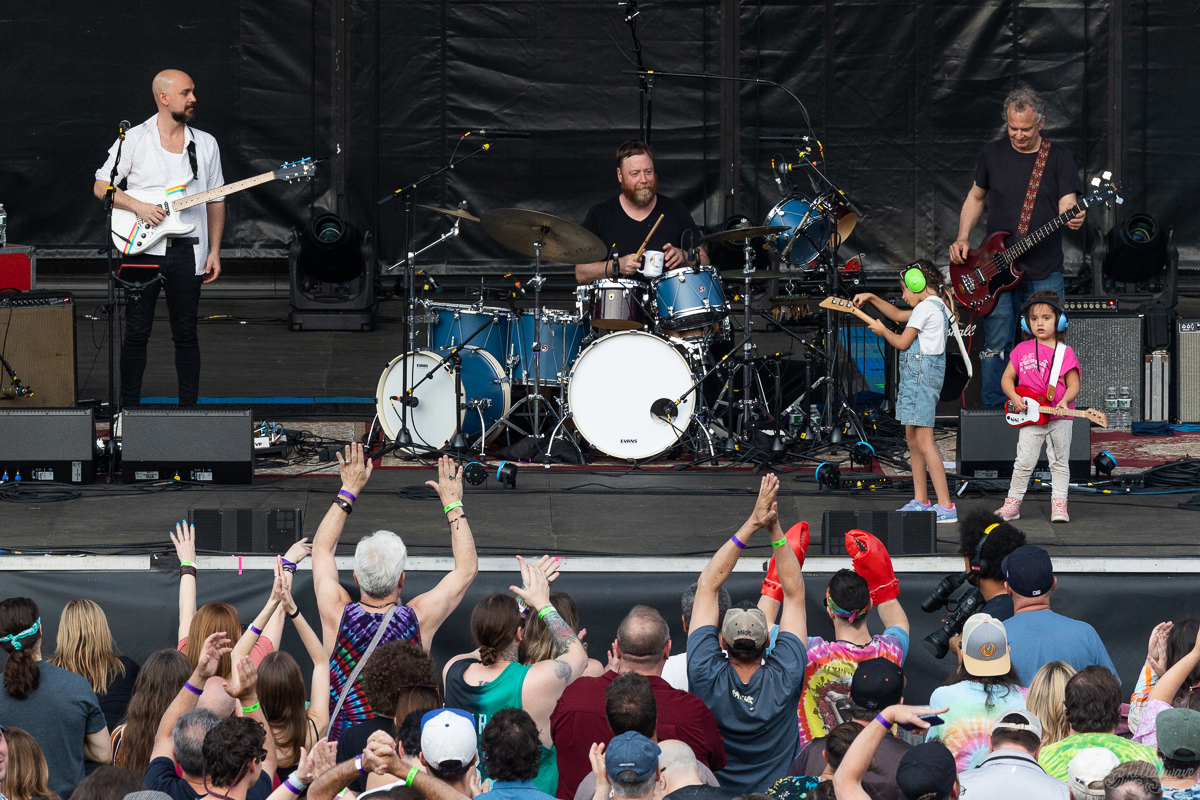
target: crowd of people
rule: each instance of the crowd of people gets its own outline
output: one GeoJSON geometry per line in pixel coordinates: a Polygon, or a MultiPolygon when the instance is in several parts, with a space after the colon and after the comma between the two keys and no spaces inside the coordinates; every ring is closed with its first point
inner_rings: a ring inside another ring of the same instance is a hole
{"type": "Polygon", "coordinates": [[[0,800],[281,800],[356,797],[378,800],[609,800],[828,800],[927,800],[1025,798],[1200,798],[1200,617],[1188,616],[1154,626],[1132,697],[1127,699],[1103,642],[1093,627],[1051,610],[1057,583],[1050,557],[1010,523],[981,511],[960,519],[960,556],[984,603],[953,640],[954,670],[929,698],[907,696],[904,668],[910,628],[890,558],[880,540],[860,530],[845,534],[851,564],[827,580],[824,606],[834,640],[809,635],[803,570],[810,534],[804,521],[783,530],[776,501],[778,478],[766,475],[748,520],[717,551],[680,602],[687,645],[673,646],[667,621],[655,607],[632,605],[601,662],[588,656],[572,597],[550,589],[559,574],[559,559],[517,560],[520,582],[477,601],[469,618],[475,649],[436,665],[429,654],[436,634],[463,600],[479,569],[463,498],[462,475],[452,460],[441,458],[433,487],[445,510],[455,565],[430,591],[404,600],[406,549],[399,535],[381,530],[359,539],[353,560],[357,600],[340,583],[334,551],[373,468],[358,445],[340,455],[342,487],[310,543],[303,539],[277,560],[267,603],[245,630],[233,606],[213,602],[197,608],[194,530],[180,521],[172,537],[180,562],[179,627],[174,646],[154,652],[140,665],[120,653],[101,607],[88,599],[71,600],[60,617],[52,656],[35,599],[14,596],[0,601],[0,647],[6,655],[0,699],[0,800]],[[748,542],[765,532],[773,553],[758,597],[735,602],[724,586],[748,542]],[[292,575],[310,557],[321,634],[305,620],[292,594],[292,575]],[[314,667],[307,681],[295,657],[277,648],[287,625],[293,625],[314,667]],[[874,613],[884,630],[873,636],[866,625],[874,613]]]}

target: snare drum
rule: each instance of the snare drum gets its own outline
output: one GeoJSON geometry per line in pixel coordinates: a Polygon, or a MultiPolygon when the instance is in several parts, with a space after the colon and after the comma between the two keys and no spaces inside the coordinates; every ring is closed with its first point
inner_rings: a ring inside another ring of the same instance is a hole
{"type": "Polygon", "coordinates": [[[649,293],[647,285],[641,281],[629,279],[606,279],[590,283],[589,316],[593,327],[605,330],[623,330],[640,329],[648,323],[649,293]]]}
{"type": "Polygon", "coordinates": [[[787,226],[790,230],[771,237],[772,247],[792,268],[803,269],[810,267],[817,259],[821,250],[829,244],[835,229],[828,213],[821,204],[808,202],[798,197],[780,201],[770,212],[764,225],[769,226],[787,226]]]}
{"type": "Polygon", "coordinates": [[[436,318],[429,323],[427,344],[430,350],[457,347],[483,326],[488,326],[471,339],[469,346],[477,347],[488,352],[503,366],[507,365],[510,342],[510,327],[513,314],[508,309],[487,307],[480,305],[464,305],[433,302],[426,300],[423,305],[436,318]]]}
{"type": "Polygon", "coordinates": [[[682,267],[666,272],[654,282],[654,292],[657,309],[657,324],[662,331],[683,330],[705,327],[726,317],[728,310],[719,275],[713,266],[682,267]]]}
{"type": "MultiPolygon", "coordinates": [[[[543,309],[540,336],[536,340],[540,351],[539,382],[542,386],[561,385],[571,363],[575,360],[582,348],[582,341],[589,331],[587,327],[578,316],[559,310],[543,309]]],[[[515,383],[532,385],[535,373],[534,346],[537,327],[536,308],[522,313],[513,325],[513,343],[515,351],[515,363],[513,367],[513,379],[515,383]]]]}

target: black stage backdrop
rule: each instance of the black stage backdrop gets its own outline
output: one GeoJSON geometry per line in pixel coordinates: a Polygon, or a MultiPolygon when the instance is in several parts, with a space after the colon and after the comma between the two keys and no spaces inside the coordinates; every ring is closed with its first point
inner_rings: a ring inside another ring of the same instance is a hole
{"type": "MultiPolygon", "coordinates": [[[[1200,126],[1200,82],[1193,52],[1200,33],[1194,0],[1099,0],[837,3],[833,0],[666,2],[644,3],[637,21],[647,67],[720,73],[722,48],[737,50],[740,75],[780,81],[804,101],[825,151],[828,173],[869,212],[841,254],[862,251],[873,267],[946,253],[981,143],[1001,133],[1000,101],[1019,80],[1046,94],[1051,106],[1046,133],[1072,152],[1087,177],[1108,166],[1109,2],[1128,7],[1128,42],[1123,55],[1127,212],[1147,211],[1175,229],[1185,260],[1196,257],[1200,222],[1189,210],[1200,167],[1194,133],[1200,126]]],[[[383,258],[401,251],[401,204],[376,208],[373,200],[444,163],[464,130],[487,127],[532,131],[531,139],[506,139],[422,192],[421,200],[448,204],[466,199],[474,212],[518,204],[581,220],[588,206],[615,191],[612,151],[638,129],[638,93],[628,28],[613,0],[349,0],[349,86],[348,193],[356,218],[380,229],[383,258]]],[[[213,0],[203,3],[105,5],[57,0],[13,5],[0,22],[5,77],[0,82],[0,199],[9,209],[9,241],[79,256],[103,240],[101,212],[89,189],[122,117],[137,123],[153,113],[150,78],[164,66],[185,69],[197,80],[198,127],[218,136],[229,181],[308,155],[327,157],[330,149],[330,0],[213,0]]],[[[740,165],[732,198],[721,196],[720,91],[714,82],[662,77],[655,86],[653,117],[662,191],[684,200],[701,224],[716,226],[734,209],[760,221],[778,198],[768,160],[785,149],[760,137],[805,133],[799,108],[777,88],[742,85],[736,129],[740,165]]],[[[293,227],[307,219],[312,202],[328,202],[329,170],[311,187],[270,184],[229,198],[226,254],[250,257],[280,255],[293,227]]],[[[493,271],[504,264],[527,263],[467,225],[463,236],[428,256],[453,271],[493,271]]],[[[419,238],[426,242],[446,227],[440,219],[422,212],[419,238]]],[[[1071,234],[1067,259],[1078,262],[1085,236],[1071,234]]]]}
{"type": "MultiPolygon", "coordinates": [[[[3,596],[30,596],[38,603],[45,627],[43,651],[50,656],[62,608],[71,598],[86,597],[97,601],[105,610],[120,650],[141,663],[151,651],[175,644],[177,576],[173,574],[141,572],[5,573],[3,596]]],[[[1176,618],[1192,607],[1200,585],[1200,575],[1168,575],[1062,574],[1052,602],[1056,612],[1090,622],[1099,632],[1117,668],[1126,693],[1131,692],[1144,660],[1149,633],[1157,622],[1176,618]]],[[[684,574],[627,573],[623,574],[563,573],[554,586],[575,598],[592,656],[603,662],[619,623],[635,602],[657,607],[670,625],[674,653],[687,649],[681,622],[680,595],[697,577],[684,574]]],[[[905,698],[912,703],[926,703],[932,690],[945,681],[954,665],[952,655],[938,662],[921,645],[921,639],[934,630],[942,615],[921,613],[918,605],[943,575],[901,574],[901,602],[910,618],[912,640],[905,668],[908,685],[905,698]]],[[[262,609],[270,590],[270,572],[202,571],[198,583],[198,603],[222,601],[236,606],[244,626],[262,609]]],[[[506,592],[514,574],[480,573],[464,600],[436,635],[432,654],[439,669],[455,655],[475,649],[469,633],[469,617],[476,602],[490,592],[506,592]]],[[[829,575],[805,574],[809,633],[832,638],[832,628],[824,611],[824,594],[829,575]]],[[[319,626],[309,571],[297,574],[296,598],[304,615],[315,626],[319,626]]],[[[758,597],[761,577],[736,573],[727,584],[735,602],[758,597]]],[[[410,598],[433,587],[441,574],[408,572],[403,597],[410,598]]],[[[311,665],[291,624],[285,627],[284,647],[300,661],[304,675],[311,674],[311,665]]],[[[348,574],[343,572],[344,584],[354,598],[358,593],[348,574]]],[[[868,624],[873,633],[883,632],[876,613],[868,624]]]]}

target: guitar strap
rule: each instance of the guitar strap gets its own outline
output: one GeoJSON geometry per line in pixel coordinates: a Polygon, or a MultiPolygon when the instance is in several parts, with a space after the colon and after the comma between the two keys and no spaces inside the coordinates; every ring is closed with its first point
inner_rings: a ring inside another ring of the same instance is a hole
{"type": "Polygon", "coordinates": [[[949,323],[950,331],[957,343],[959,352],[964,362],[967,373],[968,379],[973,378],[973,369],[967,348],[962,339],[961,332],[958,325],[957,315],[948,312],[944,302],[940,297],[933,297],[941,305],[949,323]]]}
{"type": "Polygon", "coordinates": [[[1043,138],[1035,162],[1022,209],[1016,234],[1020,237],[1025,237],[1028,233],[1036,196],[1039,189],[1051,144],[1049,140],[1043,138]]]}
{"type": "Polygon", "coordinates": [[[1053,402],[1055,398],[1056,389],[1066,349],[1062,342],[1057,342],[1055,348],[1046,394],[1049,401],[1053,402]]]}

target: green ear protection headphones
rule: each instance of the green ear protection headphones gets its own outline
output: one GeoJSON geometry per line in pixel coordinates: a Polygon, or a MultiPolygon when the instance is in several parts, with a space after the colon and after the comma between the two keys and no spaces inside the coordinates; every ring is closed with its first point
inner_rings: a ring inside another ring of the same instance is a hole
{"type": "Polygon", "coordinates": [[[924,291],[927,287],[927,280],[923,271],[917,266],[913,265],[909,265],[902,270],[902,280],[906,287],[915,294],[924,291]]]}

